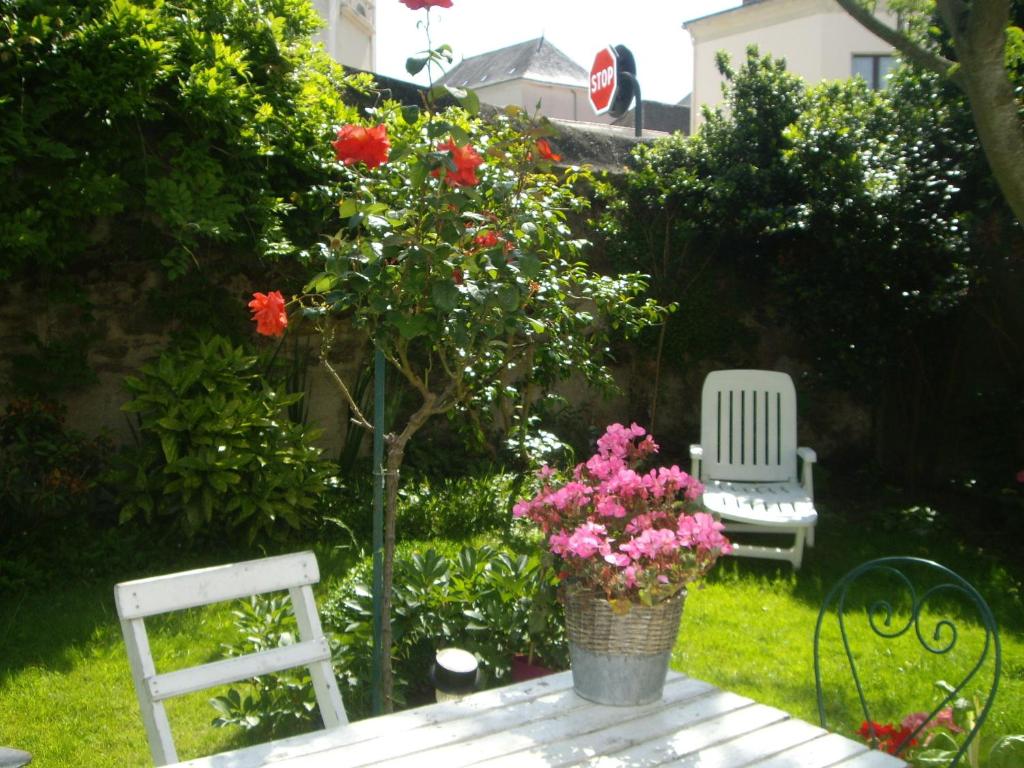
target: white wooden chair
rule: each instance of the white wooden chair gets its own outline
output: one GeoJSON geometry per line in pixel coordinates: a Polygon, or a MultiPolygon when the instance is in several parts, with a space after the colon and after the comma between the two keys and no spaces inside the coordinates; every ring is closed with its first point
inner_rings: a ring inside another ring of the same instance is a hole
{"type": "Polygon", "coordinates": [[[794,542],[790,548],[740,544],[734,547],[734,555],[790,561],[796,570],[801,566],[804,545],[813,546],[817,516],[813,500],[812,466],[816,459],[815,451],[796,444],[796,394],[791,378],[786,373],[758,370],[726,370],[709,373],[703,386],[701,412],[701,443],[691,446],[692,474],[707,486],[701,504],[726,524],[726,530],[741,533],[793,534],[794,542]],[[798,478],[798,457],[803,468],[798,478]]]}
{"type": "Polygon", "coordinates": [[[325,728],[332,728],[348,722],[332,667],[329,644],[323,633],[310,586],[319,581],[319,569],[314,553],[304,552],[120,583],[115,586],[115,597],[135,687],[154,764],[160,766],[178,761],[164,705],[165,699],[270,673],[302,666],[308,666],[325,728]],[[163,673],[157,673],[150,649],[144,622],[146,617],[285,589],[289,590],[299,632],[299,641],[291,645],[163,673]]]}

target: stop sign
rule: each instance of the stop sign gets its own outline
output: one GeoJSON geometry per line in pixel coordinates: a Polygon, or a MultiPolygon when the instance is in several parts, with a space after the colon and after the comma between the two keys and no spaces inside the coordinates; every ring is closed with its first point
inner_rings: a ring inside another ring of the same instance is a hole
{"type": "Polygon", "coordinates": [[[600,50],[596,55],[590,71],[588,94],[589,101],[596,115],[606,114],[612,103],[617,85],[617,57],[613,48],[609,46],[600,50]]]}

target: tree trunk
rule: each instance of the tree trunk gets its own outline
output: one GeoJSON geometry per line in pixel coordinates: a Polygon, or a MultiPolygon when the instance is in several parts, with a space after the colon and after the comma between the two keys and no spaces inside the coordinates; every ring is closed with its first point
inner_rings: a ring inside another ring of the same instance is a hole
{"type": "Polygon", "coordinates": [[[958,14],[959,3],[940,0],[937,4],[944,21],[951,31],[960,66],[956,74],[969,102],[976,130],[987,161],[1001,191],[1018,221],[1024,224],[1024,124],[1021,120],[1020,109],[1005,64],[1006,28],[1009,21],[1009,4],[1007,0],[989,0],[972,3],[969,14],[958,14]]]}
{"type": "Polygon", "coordinates": [[[404,460],[405,449],[410,439],[436,411],[434,407],[435,400],[431,397],[412,415],[401,433],[386,435],[387,451],[385,478],[384,544],[382,571],[382,582],[381,611],[382,615],[381,638],[381,670],[382,704],[384,713],[394,712],[393,688],[394,682],[392,659],[393,638],[390,618],[392,601],[397,501],[400,468],[404,460]]]}
{"type": "Polygon", "coordinates": [[[986,159],[1003,196],[1018,221],[1024,225],[1024,125],[1005,63],[1006,28],[1010,22],[1010,0],[979,0],[969,4],[959,0],[936,0],[936,6],[952,39],[958,62],[952,62],[920,46],[901,32],[890,27],[879,19],[859,0],[835,0],[838,4],[866,28],[893,46],[915,65],[947,77],[965,93],[969,101],[976,130],[986,159]]]}

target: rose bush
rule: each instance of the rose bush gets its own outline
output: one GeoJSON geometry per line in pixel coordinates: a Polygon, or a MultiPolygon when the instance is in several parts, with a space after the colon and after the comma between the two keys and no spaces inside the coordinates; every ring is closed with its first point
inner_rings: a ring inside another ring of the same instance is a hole
{"type": "Polygon", "coordinates": [[[547,466],[539,471],[543,486],[532,499],[522,500],[514,506],[513,515],[536,522],[545,535],[548,549],[557,560],[562,580],[573,587],[599,592],[610,600],[638,601],[648,605],[675,595],[689,583],[706,575],[719,556],[731,552],[731,545],[722,532],[724,526],[696,505],[704,486],[676,466],[637,471],[646,458],[658,452],[658,446],[641,426],[612,424],[597,442],[597,454],[576,466],[567,482],[553,482],[556,473],[547,466]]]}
{"type": "MultiPolygon", "coordinates": [[[[341,127],[334,145],[347,195],[338,203],[339,227],[321,248],[322,268],[288,305],[316,327],[323,342],[321,360],[348,404],[353,423],[372,428],[346,384],[331,366],[329,352],[341,315],[365,334],[418,398],[404,424],[386,436],[384,543],[384,646],[390,646],[389,612],[398,476],[409,440],[435,415],[462,416],[451,423],[481,442],[529,423],[531,403],[557,380],[577,374],[593,384],[613,385],[606,366],[612,334],[629,336],[662,319],[665,309],[642,297],[647,279],[636,273],[605,276],[592,272],[581,256],[587,242],[570,227],[570,217],[589,205],[581,193],[593,179],[587,171],[573,167],[558,174],[537,143],[554,135],[551,126],[512,106],[485,122],[463,107],[435,110],[428,90],[425,110],[386,101],[367,114],[368,127],[352,122],[341,127]]],[[[410,72],[452,58],[444,45],[410,60],[410,72]]],[[[383,673],[385,708],[389,708],[390,664],[385,652],[383,673]]],[[[444,8],[451,3],[405,1],[412,8],[444,8]]],[[[257,318],[257,332],[280,331],[281,326],[257,318]]],[[[446,92],[469,106],[475,101],[465,92],[450,89],[446,92]]]]}

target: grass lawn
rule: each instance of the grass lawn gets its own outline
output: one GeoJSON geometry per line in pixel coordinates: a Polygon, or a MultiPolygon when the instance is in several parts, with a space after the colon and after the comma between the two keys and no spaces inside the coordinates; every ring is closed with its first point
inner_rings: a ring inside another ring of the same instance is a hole
{"type": "MultiPolygon", "coordinates": [[[[978,587],[992,605],[1001,628],[1004,667],[999,696],[987,727],[989,734],[1024,733],[1024,614],[1021,610],[1020,572],[1011,572],[988,552],[959,546],[948,531],[917,531],[913,520],[895,528],[883,518],[865,519],[825,507],[816,548],[808,552],[801,572],[771,562],[727,559],[703,588],[690,590],[672,667],[816,722],[811,645],[816,614],[824,594],[845,570],[866,559],[887,554],[925,555],[950,565],[978,587]]],[[[112,599],[114,582],[174,569],[153,563],[43,592],[0,595],[0,744],[30,750],[43,768],[69,766],[96,768],[149,765],[148,752],[112,599]]],[[[183,613],[152,624],[151,635],[158,668],[167,669],[213,659],[231,634],[229,606],[183,613]]],[[[171,701],[168,709],[181,758],[207,754],[242,745],[246,738],[236,730],[211,728],[214,711],[207,703],[214,690],[171,701]]],[[[920,662],[897,656],[889,671],[876,673],[873,685],[890,699],[894,716],[923,708],[933,698],[932,682],[949,674],[940,662],[920,662]]],[[[326,583],[344,573],[345,559],[320,556],[326,583]]],[[[859,725],[859,715],[852,707],[848,712],[848,727],[859,725]]]]}

